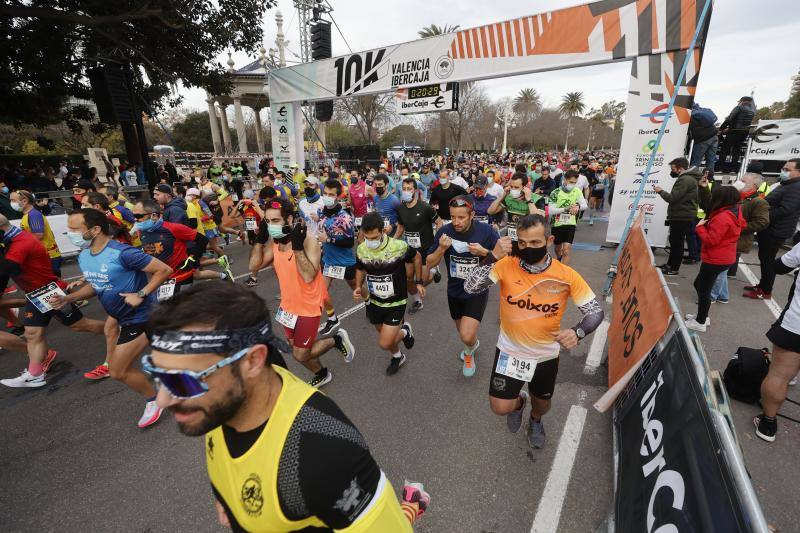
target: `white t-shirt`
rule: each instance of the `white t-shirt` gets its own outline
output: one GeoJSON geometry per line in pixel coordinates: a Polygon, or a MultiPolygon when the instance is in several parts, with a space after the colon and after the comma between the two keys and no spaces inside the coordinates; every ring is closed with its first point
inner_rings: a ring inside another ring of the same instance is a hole
{"type": "Polygon", "coordinates": [[[504,187],[497,183],[492,182],[487,188],[487,194],[496,197],[494,198],[499,198],[503,196],[504,191],[504,187]]]}
{"type": "Polygon", "coordinates": [[[585,189],[589,188],[589,182],[587,177],[582,174],[579,174],[578,179],[576,185],[577,188],[582,191],[585,191],[585,189]]]}
{"type": "MultiPolygon", "coordinates": [[[[793,295],[791,295],[784,315],[780,325],[784,329],[794,333],[800,335],[800,283],[795,283],[795,290],[793,295]]],[[[800,242],[780,258],[783,264],[790,268],[796,268],[800,267],[800,242]]],[[[782,347],[788,349],[792,347],[782,347]]]]}
{"type": "Polygon", "coordinates": [[[309,227],[316,228],[316,224],[319,220],[318,213],[325,206],[320,196],[316,202],[309,202],[307,198],[302,198],[298,204],[298,207],[309,227]]]}

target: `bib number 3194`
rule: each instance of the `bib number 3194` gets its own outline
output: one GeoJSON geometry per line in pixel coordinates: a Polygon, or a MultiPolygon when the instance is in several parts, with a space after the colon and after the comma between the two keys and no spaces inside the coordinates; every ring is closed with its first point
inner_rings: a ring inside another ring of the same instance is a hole
{"type": "Polygon", "coordinates": [[[290,329],[294,329],[298,318],[298,316],[294,314],[290,313],[286,311],[281,308],[279,308],[276,314],[276,321],[281,324],[290,329]]]}
{"type": "Polygon", "coordinates": [[[511,355],[501,351],[498,360],[495,371],[500,374],[525,382],[530,382],[533,378],[537,364],[535,360],[522,359],[511,355]]]}

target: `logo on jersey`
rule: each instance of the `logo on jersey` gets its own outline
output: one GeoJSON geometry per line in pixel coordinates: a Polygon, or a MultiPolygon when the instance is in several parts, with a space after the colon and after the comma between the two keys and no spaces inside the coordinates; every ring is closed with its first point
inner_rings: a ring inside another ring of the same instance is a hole
{"type": "Polygon", "coordinates": [[[210,436],[207,443],[207,453],[209,457],[209,458],[213,460],[214,456],[214,448],[215,446],[213,442],[213,437],[210,436]]]}
{"type": "Polygon", "coordinates": [[[527,298],[515,300],[510,295],[505,298],[508,304],[517,306],[521,309],[525,309],[531,311],[538,311],[544,313],[558,312],[560,305],[558,302],[550,304],[537,304],[530,299],[530,294],[527,298]]]}
{"type": "Polygon", "coordinates": [[[245,510],[249,515],[255,517],[261,514],[264,502],[260,477],[255,474],[251,474],[244,483],[241,490],[242,503],[245,510]]]}

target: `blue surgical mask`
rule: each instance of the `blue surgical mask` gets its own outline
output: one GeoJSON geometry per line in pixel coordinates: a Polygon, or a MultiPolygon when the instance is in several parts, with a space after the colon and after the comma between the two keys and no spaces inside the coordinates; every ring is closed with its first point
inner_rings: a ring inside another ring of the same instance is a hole
{"type": "Polygon", "coordinates": [[[779,180],[782,181],[786,181],[790,179],[790,172],[786,170],[781,170],[780,174],[779,175],[779,180]]]}
{"type": "Polygon", "coordinates": [[[268,224],[268,231],[270,235],[273,239],[278,239],[282,238],[287,234],[283,232],[284,225],[278,225],[268,224]]]}
{"type": "Polygon", "coordinates": [[[322,199],[323,203],[326,208],[331,208],[336,204],[337,200],[336,198],[331,197],[327,196],[323,196],[322,199]]]}
{"type": "Polygon", "coordinates": [[[144,231],[146,232],[151,230],[154,226],[156,222],[151,219],[145,219],[145,220],[138,222],[137,221],[136,227],[137,226],[139,230],[144,231]]]}
{"type": "Polygon", "coordinates": [[[7,186],[3,186],[0,190],[2,190],[3,193],[8,194],[9,192],[9,188],[7,186]]]}
{"type": "Polygon", "coordinates": [[[71,243],[80,249],[84,249],[88,248],[91,244],[91,239],[88,240],[84,238],[84,234],[80,232],[67,232],[67,236],[71,243]]]}
{"type": "Polygon", "coordinates": [[[403,202],[411,202],[413,198],[413,192],[403,190],[405,191],[401,191],[401,198],[403,202]]]}

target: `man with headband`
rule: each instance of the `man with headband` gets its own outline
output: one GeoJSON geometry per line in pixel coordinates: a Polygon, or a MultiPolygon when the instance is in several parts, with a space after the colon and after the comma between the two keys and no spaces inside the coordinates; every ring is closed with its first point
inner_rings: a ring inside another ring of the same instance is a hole
{"type": "Polygon", "coordinates": [[[158,306],[150,318],[152,354],[143,357],[143,365],[158,385],[158,404],[172,412],[182,433],[188,436],[205,435],[205,455],[219,523],[236,531],[286,532],[315,528],[352,532],[383,531],[411,531],[411,525],[426,509],[431,499],[420,483],[405,483],[402,506],[398,502],[392,487],[371,454],[362,435],[332,400],[281,367],[281,352],[290,348],[275,336],[265,301],[243,286],[213,281],[185,291],[158,306]],[[237,314],[225,311],[236,307],[237,314]]]}

